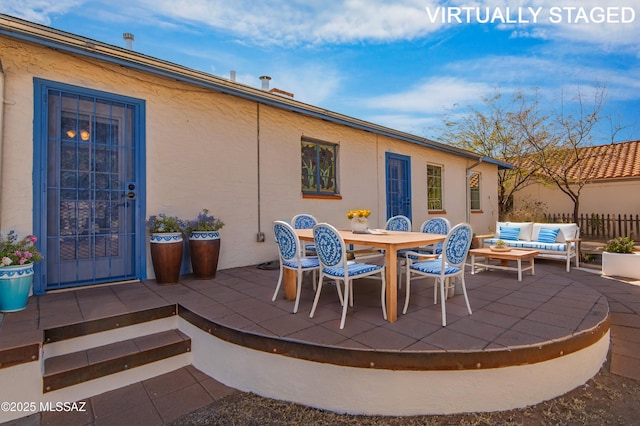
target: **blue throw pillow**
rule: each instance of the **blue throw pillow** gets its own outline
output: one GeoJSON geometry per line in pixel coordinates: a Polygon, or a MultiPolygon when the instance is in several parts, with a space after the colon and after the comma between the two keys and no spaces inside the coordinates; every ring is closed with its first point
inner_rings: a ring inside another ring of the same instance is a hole
{"type": "Polygon", "coordinates": [[[505,240],[513,240],[517,241],[519,238],[520,228],[510,227],[500,227],[500,239],[505,240]]]}
{"type": "Polygon", "coordinates": [[[552,244],[556,242],[556,238],[560,230],[559,228],[551,229],[553,228],[541,228],[538,235],[538,241],[542,243],[547,243],[552,244]]]}

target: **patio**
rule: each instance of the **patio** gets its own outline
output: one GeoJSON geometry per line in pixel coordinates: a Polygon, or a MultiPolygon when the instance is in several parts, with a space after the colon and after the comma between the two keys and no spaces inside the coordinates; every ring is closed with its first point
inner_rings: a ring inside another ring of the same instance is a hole
{"type": "MultiPolygon", "coordinates": [[[[479,363],[486,368],[541,362],[555,358],[558,349],[568,354],[587,346],[611,329],[611,372],[640,380],[637,345],[640,322],[640,287],[576,269],[567,274],[558,262],[542,261],[536,263],[536,276],[525,275],[521,284],[509,272],[497,271],[467,275],[467,286],[474,314],[468,317],[462,296],[447,300],[449,326],[441,327],[439,305],[433,305],[432,285],[414,286],[408,315],[400,315],[396,324],[382,320],[379,303],[379,284],[375,282],[355,287],[355,305],[348,313],[345,330],[338,330],[340,304],[327,291],[313,319],[308,318],[313,293],[307,280],[298,314],[291,314],[293,302],[280,298],[273,304],[270,299],[279,272],[247,267],[220,271],[214,280],[194,280],[187,275],[177,285],[157,286],[154,281],[129,283],[56,293],[31,298],[25,311],[5,315],[0,330],[0,354],[7,355],[11,348],[42,344],[43,330],[176,304],[184,317],[194,316],[205,322],[201,330],[212,324],[220,327],[217,335],[228,341],[265,352],[275,352],[291,358],[347,366],[369,366],[375,363],[375,369],[437,370],[472,369],[479,363]]],[[[195,365],[89,398],[89,410],[83,416],[113,420],[126,418],[143,407],[162,423],[194,410],[234,391],[199,371],[195,365]],[[181,398],[166,398],[171,392],[166,387],[154,388],[154,383],[169,381],[177,388],[190,390],[181,398]]],[[[48,424],[63,424],[78,413],[47,413],[41,414],[48,424]]]]}

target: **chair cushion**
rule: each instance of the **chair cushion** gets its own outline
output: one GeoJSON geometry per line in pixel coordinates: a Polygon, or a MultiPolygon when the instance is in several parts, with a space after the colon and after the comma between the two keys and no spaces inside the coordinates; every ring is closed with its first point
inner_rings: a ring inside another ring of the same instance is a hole
{"type": "Polygon", "coordinates": [[[501,227],[500,230],[500,239],[505,240],[519,240],[520,228],[512,227],[501,227]]]}
{"type": "Polygon", "coordinates": [[[555,229],[559,227],[560,231],[557,236],[556,241],[558,243],[565,243],[567,240],[579,238],[579,227],[574,223],[564,223],[560,224],[546,223],[534,223],[533,228],[532,237],[533,242],[538,240],[539,231],[543,228],[550,228],[555,229]]]}
{"type": "MultiPolygon", "coordinates": [[[[380,270],[382,266],[373,264],[359,263],[353,263],[347,265],[349,277],[354,278],[361,275],[380,270]]],[[[344,277],[344,267],[331,267],[329,268],[324,268],[323,272],[327,275],[338,277],[344,277]]]]}
{"type": "MultiPolygon", "coordinates": [[[[440,275],[443,263],[442,260],[432,260],[430,261],[418,262],[411,265],[411,269],[424,273],[429,274],[440,275]]],[[[444,273],[447,275],[454,274],[460,271],[460,268],[455,267],[447,265],[446,264],[444,273]]]]}
{"type": "MultiPolygon", "coordinates": [[[[319,261],[317,257],[303,257],[300,259],[301,269],[318,268],[319,266],[319,261]]],[[[282,264],[286,267],[292,269],[297,269],[298,265],[297,261],[286,261],[282,264]]]]}
{"type": "Polygon", "coordinates": [[[560,228],[554,228],[556,229],[548,228],[541,228],[538,234],[537,242],[552,244],[556,242],[556,239],[558,234],[560,230],[560,228]]]}

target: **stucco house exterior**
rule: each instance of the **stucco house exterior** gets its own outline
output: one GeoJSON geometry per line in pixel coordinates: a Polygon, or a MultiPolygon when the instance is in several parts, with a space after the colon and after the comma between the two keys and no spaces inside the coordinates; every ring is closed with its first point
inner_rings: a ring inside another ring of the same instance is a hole
{"type": "Polygon", "coordinates": [[[450,146],[306,104],[286,96],[242,84],[118,47],[0,14],[0,96],[3,100],[0,116],[0,227],[4,233],[14,228],[20,235],[35,234],[46,260],[37,265],[33,292],[111,282],[153,278],[145,218],[162,212],[189,220],[205,207],[223,222],[219,269],[257,264],[278,258],[271,225],[274,220],[290,220],[296,213],[307,213],[339,227],[348,227],[346,212],[350,209],[371,209],[371,226],[383,227],[388,216],[402,213],[411,217],[415,231],[426,218],[445,215],[452,223],[470,221],[476,233],[486,233],[497,221],[497,172],[508,164],[450,146]]]}
{"type": "MultiPolygon", "coordinates": [[[[640,160],[640,140],[593,146],[581,148],[581,156],[587,160],[581,168],[576,167],[567,171],[569,178],[578,179],[586,183],[580,194],[580,213],[587,215],[591,214],[608,215],[633,215],[640,214],[640,160]]],[[[570,198],[554,185],[546,185],[539,183],[534,183],[517,192],[514,197],[514,205],[517,209],[528,200],[543,202],[547,212],[551,214],[573,213],[573,203],[570,198]]]]}

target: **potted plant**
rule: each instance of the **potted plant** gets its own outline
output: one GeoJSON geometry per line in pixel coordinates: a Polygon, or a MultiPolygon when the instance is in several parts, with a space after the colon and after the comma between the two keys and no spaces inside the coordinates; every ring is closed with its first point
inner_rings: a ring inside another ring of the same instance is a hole
{"type": "Polygon", "coordinates": [[[634,241],[628,237],[618,237],[608,241],[602,254],[602,272],[604,275],[625,277],[627,278],[640,279],[640,252],[634,250],[634,241]]]}
{"type": "Polygon", "coordinates": [[[35,246],[37,238],[31,234],[20,240],[17,234],[13,230],[8,233],[6,237],[0,236],[0,312],[12,312],[19,311],[25,308],[32,288],[34,270],[33,269],[34,262],[40,261],[42,256],[35,246]]]}
{"type": "Polygon", "coordinates": [[[190,220],[187,224],[187,233],[189,236],[189,250],[194,277],[200,279],[209,279],[215,277],[217,270],[220,248],[220,234],[218,231],[225,225],[221,220],[209,214],[209,209],[203,209],[194,220],[190,220]]]}
{"type": "Polygon", "coordinates": [[[368,218],[372,211],[364,209],[360,209],[358,210],[349,210],[347,213],[347,218],[351,220],[351,228],[353,232],[366,232],[368,229],[368,218]]]}
{"type": "Polygon", "coordinates": [[[169,216],[164,213],[160,213],[162,214],[150,216],[147,221],[147,226],[151,232],[150,243],[152,262],[157,283],[162,284],[176,283],[179,279],[183,253],[183,237],[184,221],[176,216],[169,216]]]}
{"type": "Polygon", "coordinates": [[[511,250],[511,249],[504,240],[498,239],[494,244],[494,245],[490,246],[491,251],[502,252],[506,252],[511,250]]]}

